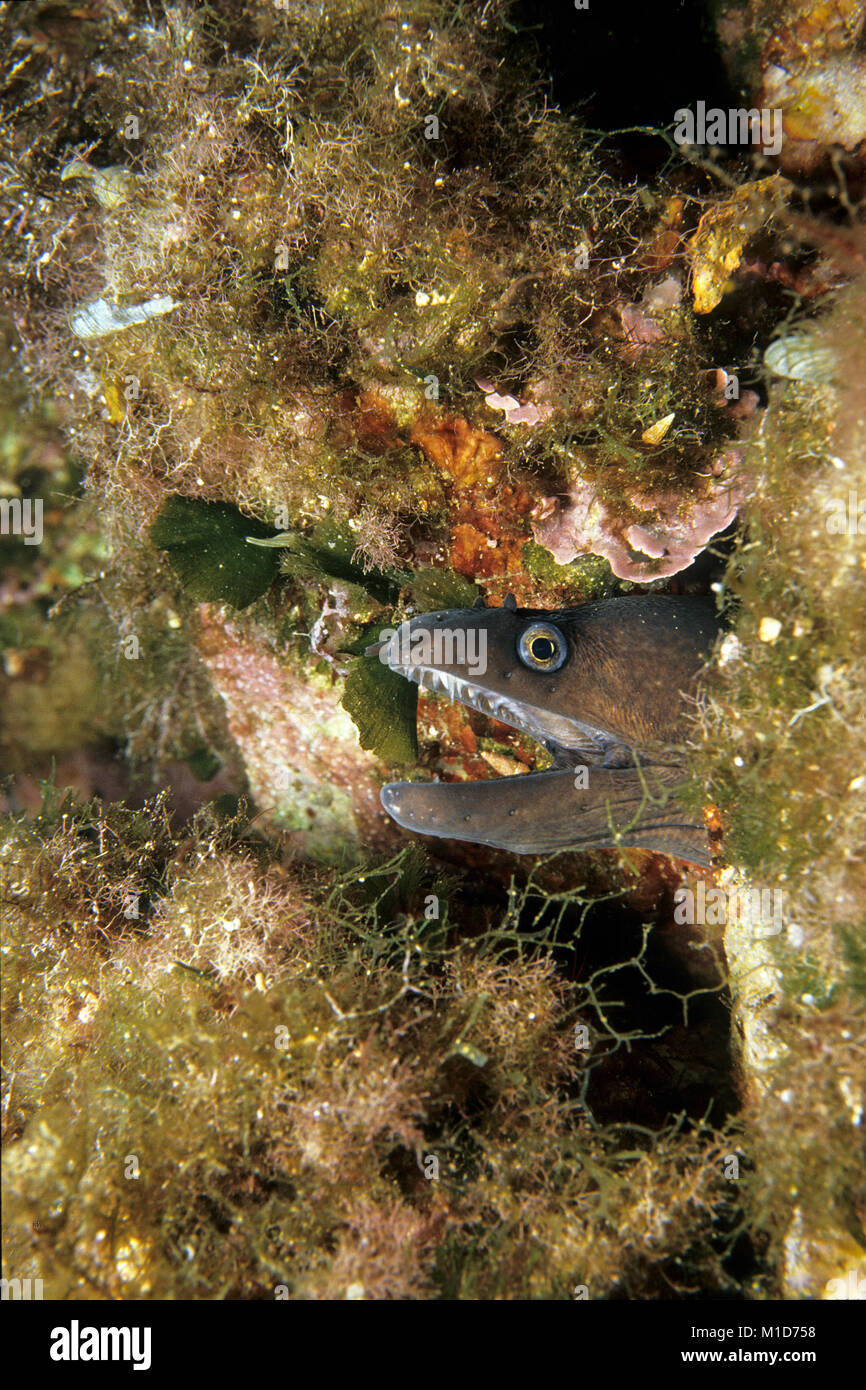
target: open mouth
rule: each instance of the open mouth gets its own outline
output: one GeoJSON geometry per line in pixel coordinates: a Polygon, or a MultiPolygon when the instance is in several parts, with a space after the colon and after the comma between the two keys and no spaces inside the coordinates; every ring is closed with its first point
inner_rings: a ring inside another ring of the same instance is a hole
{"type": "Polygon", "coordinates": [[[525,707],[493,693],[483,687],[463,678],[428,667],[412,666],[391,668],[423,688],[445,696],[488,717],[497,720],[537,739],[539,735],[528,716],[525,707]]]}
{"type": "MultiPolygon", "coordinates": [[[[567,766],[577,755],[593,761],[604,757],[606,742],[603,735],[578,721],[545,711],[525,703],[511,700],[467,679],[435,668],[417,665],[398,665],[389,663],[390,669],[436,694],[443,694],[462,705],[512,728],[543,747],[552,757],[555,766],[567,766]]],[[[548,761],[536,746],[535,753],[543,767],[549,766],[548,761]]]]}
{"type": "MultiPolygon", "coordinates": [[[[387,783],[379,793],[384,811],[405,830],[439,838],[471,842],[524,855],[601,847],[643,848],[709,864],[705,826],[690,817],[677,802],[675,792],[683,778],[680,756],[674,747],[629,748],[611,732],[473,680],[471,667],[461,663],[459,676],[451,662],[444,666],[406,657],[382,640],[366,651],[386,660],[390,670],[422,688],[500,725],[481,730],[476,719],[464,723],[453,705],[443,704],[438,712],[444,729],[428,731],[443,744],[432,780],[387,783]]],[[[536,692],[525,678],[520,684],[521,697],[536,692]]],[[[538,698],[544,699],[547,685],[539,685],[538,698]]]]}

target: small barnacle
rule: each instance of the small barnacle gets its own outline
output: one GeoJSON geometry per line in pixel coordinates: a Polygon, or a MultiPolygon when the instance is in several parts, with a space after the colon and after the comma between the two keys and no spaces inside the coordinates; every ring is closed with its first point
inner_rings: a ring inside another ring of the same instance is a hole
{"type": "Polygon", "coordinates": [[[764,354],[764,365],[776,375],[799,381],[810,381],[820,384],[833,384],[837,366],[836,357],[832,349],[818,342],[814,335],[801,331],[777,339],[769,345],[764,354]]]}
{"type": "Polygon", "coordinates": [[[117,165],[109,166],[99,169],[89,165],[79,157],[74,157],[62,170],[60,176],[61,181],[79,178],[90,180],[91,190],[99,203],[107,209],[114,209],[128,201],[136,187],[136,176],[122,166],[117,165]]]}
{"type": "Polygon", "coordinates": [[[85,305],[74,312],[69,319],[70,326],[75,335],[83,339],[102,337],[133,325],[146,322],[152,318],[164,315],[178,306],[169,295],[161,295],[137,305],[121,306],[115,305],[102,298],[85,305]]]}

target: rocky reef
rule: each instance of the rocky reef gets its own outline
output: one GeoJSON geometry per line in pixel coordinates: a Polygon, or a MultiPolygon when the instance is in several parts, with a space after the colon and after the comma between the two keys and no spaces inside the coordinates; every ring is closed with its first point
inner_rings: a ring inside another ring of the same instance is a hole
{"type": "Polygon", "coordinates": [[[866,1285],[866,717],[866,49],[862,5],[768,0],[668,8],[687,56],[676,64],[659,38],[652,85],[638,27],[611,64],[608,31],[590,12],[515,2],[232,0],[220,6],[92,0],[74,11],[39,0],[0,6],[7,63],[0,155],[2,326],[0,644],[0,878],[4,939],[5,1276],[41,1278],[51,1299],[818,1299],[866,1285]],[[414,614],[483,601],[547,609],[630,592],[714,593],[725,624],[690,717],[686,802],[713,830],[713,871],[635,849],[533,858],[405,835],[382,811],[378,789],[395,774],[455,781],[527,772],[540,750],[518,731],[403,680],[363,652],[382,630],[414,614]],[[675,134],[701,102],[704,138],[675,134]],[[736,125],[730,108],[753,108],[768,120],[736,125]]]}

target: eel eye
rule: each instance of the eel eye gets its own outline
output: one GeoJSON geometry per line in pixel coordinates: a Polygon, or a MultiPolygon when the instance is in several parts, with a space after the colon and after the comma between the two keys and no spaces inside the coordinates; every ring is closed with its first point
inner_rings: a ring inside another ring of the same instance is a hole
{"type": "Polygon", "coordinates": [[[539,671],[556,671],[563,665],[567,654],[567,646],[566,641],[559,629],[549,623],[539,622],[530,625],[521,636],[518,642],[518,653],[522,662],[531,669],[539,671]]]}

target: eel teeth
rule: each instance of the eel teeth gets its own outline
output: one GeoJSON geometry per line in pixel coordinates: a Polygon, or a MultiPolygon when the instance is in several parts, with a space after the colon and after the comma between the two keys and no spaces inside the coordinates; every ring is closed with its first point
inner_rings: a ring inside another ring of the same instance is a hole
{"type": "MultiPolygon", "coordinates": [[[[436,693],[441,693],[488,716],[515,728],[539,742],[549,744],[549,735],[525,713],[522,706],[503,697],[496,696],[487,690],[464,679],[433,668],[415,665],[391,667],[419,685],[436,693]]],[[[583,737],[569,747],[583,747],[587,753],[598,753],[603,745],[587,731],[583,731],[583,737]]]]}
{"type": "Polygon", "coordinates": [[[520,715],[518,706],[504,698],[497,697],[466,680],[432,668],[409,665],[397,668],[407,678],[436,693],[441,693],[475,709],[479,712],[514,726],[531,735],[537,733],[520,715]]]}

